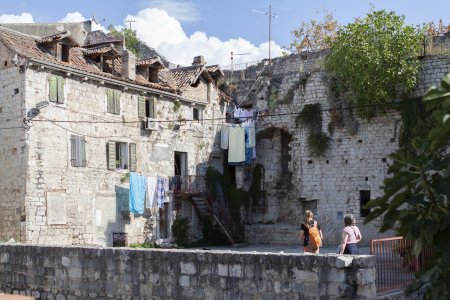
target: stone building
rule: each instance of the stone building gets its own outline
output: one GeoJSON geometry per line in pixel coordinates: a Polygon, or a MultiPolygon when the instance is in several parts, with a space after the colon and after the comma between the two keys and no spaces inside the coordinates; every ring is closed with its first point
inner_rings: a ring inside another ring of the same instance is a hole
{"type": "MultiPolygon", "coordinates": [[[[234,83],[230,89],[235,104],[241,107],[255,109],[259,114],[256,120],[257,142],[256,150],[257,158],[252,166],[232,166],[238,186],[249,189],[252,182],[252,173],[256,164],[262,165],[264,172],[261,182],[260,196],[246,212],[246,238],[250,243],[299,244],[298,234],[304,211],[308,208],[315,213],[323,231],[325,245],[338,245],[343,226],[343,216],[348,213],[354,213],[363,235],[362,243],[368,245],[371,239],[395,235],[394,231],[379,234],[380,219],[363,226],[364,218],[369,212],[362,207],[368,201],[382,195],[381,187],[391,161],[388,155],[397,149],[401,118],[397,111],[389,111],[384,115],[378,115],[369,120],[360,119],[342,104],[337,107],[327,89],[325,72],[322,66],[324,53],[303,53],[273,59],[271,66],[265,61],[245,69],[224,73],[234,83]],[[296,119],[306,104],[320,104],[321,120],[317,120],[320,130],[331,138],[330,148],[323,157],[314,157],[308,147],[308,138],[310,131],[306,126],[296,125],[296,119]],[[332,123],[337,117],[341,120],[340,124],[332,123]]],[[[422,96],[430,86],[439,84],[441,77],[450,72],[449,47],[450,33],[434,40],[434,46],[439,52],[427,50],[431,54],[421,57],[422,68],[415,96],[422,96]]]]}
{"type": "MultiPolygon", "coordinates": [[[[124,48],[122,39],[109,37],[103,33],[90,31],[90,22],[63,24],[10,24],[0,27],[1,90],[0,107],[1,168],[0,193],[0,240],[14,239],[20,242],[63,245],[78,244],[112,245],[115,237],[120,241],[127,237],[129,243],[149,241],[161,243],[171,238],[170,226],[176,215],[195,216],[194,208],[189,201],[177,199],[169,190],[162,208],[148,209],[141,215],[128,212],[128,174],[134,172],[146,176],[170,177],[176,175],[183,179],[182,189],[196,181],[198,186],[207,166],[213,164],[221,167],[221,158],[212,156],[216,150],[217,120],[224,115],[229,98],[218,89],[217,81],[224,75],[218,66],[207,66],[201,57],[196,57],[192,66],[167,70],[158,58],[138,59],[124,48]]],[[[191,222],[193,234],[197,234],[195,222],[191,222]]]]}

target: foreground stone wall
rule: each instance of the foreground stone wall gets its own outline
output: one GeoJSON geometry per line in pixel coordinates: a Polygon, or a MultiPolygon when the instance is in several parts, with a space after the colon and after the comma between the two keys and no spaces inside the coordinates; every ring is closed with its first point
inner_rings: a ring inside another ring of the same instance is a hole
{"type": "Polygon", "coordinates": [[[211,251],[170,250],[150,249],[51,247],[28,245],[10,245],[2,244],[0,248],[0,292],[29,295],[39,299],[77,299],[94,298],[137,299],[223,299],[272,299],[276,296],[280,299],[334,299],[338,298],[355,299],[375,299],[375,260],[373,256],[354,256],[250,253],[211,251]]]}

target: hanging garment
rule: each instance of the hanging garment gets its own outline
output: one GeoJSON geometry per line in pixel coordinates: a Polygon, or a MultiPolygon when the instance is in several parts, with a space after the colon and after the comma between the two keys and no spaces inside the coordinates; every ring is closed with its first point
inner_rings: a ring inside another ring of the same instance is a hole
{"type": "Polygon", "coordinates": [[[222,125],[221,132],[221,148],[224,149],[228,149],[229,139],[229,127],[225,125],[222,125]]]}
{"type": "Polygon", "coordinates": [[[129,201],[129,212],[141,214],[144,212],[144,208],[146,195],[147,182],[147,178],[143,176],[138,175],[135,173],[130,173],[130,178],[129,201]]]}
{"type": "Polygon", "coordinates": [[[230,127],[229,134],[229,141],[228,162],[231,163],[244,162],[245,160],[245,132],[244,128],[238,127],[230,127]]]}
{"type": "Polygon", "coordinates": [[[157,188],[156,192],[157,196],[157,204],[160,208],[164,207],[165,186],[166,185],[165,180],[165,178],[161,177],[158,176],[157,181],[157,188]]]}
{"type": "Polygon", "coordinates": [[[157,182],[157,178],[155,177],[148,177],[147,180],[147,184],[146,203],[146,208],[150,208],[158,206],[157,205],[157,199],[156,194],[157,182]]]}
{"type": "MultiPolygon", "coordinates": [[[[256,131],[254,125],[252,126],[248,127],[249,133],[248,147],[255,147],[256,145],[256,131]]],[[[252,123],[254,124],[254,122],[252,123]]]]}

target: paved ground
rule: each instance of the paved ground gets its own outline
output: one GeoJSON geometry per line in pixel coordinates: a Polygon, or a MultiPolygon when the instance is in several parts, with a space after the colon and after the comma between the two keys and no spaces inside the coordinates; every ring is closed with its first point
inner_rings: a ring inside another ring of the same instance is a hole
{"type": "MultiPolygon", "coordinates": [[[[303,249],[299,246],[277,245],[250,244],[251,245],[246,245],[228,246],[230,247],[222,246],[201,247],[197,249],[220,250],[225,250],[243,252],[257,252],[278,253],[282,252],[283,253],[303,253],[303,249]]],[[[334,247],[325,246],[320,248],[320,254],[334,253],[338,252],[337,251],[337,247],[338,246],[334,247]]],[[[362,246],[363,247],[359,247],[360,254],[370,254],[370,248],[362,246]]]]}

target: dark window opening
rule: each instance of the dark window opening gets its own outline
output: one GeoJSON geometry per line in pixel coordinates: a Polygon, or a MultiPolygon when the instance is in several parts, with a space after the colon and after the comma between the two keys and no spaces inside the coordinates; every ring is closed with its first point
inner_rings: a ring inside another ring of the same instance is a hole
{"type": "Polygon", "coordinates": [[[195,82],[191,84],[192,87],[196,87],[200,84],[201,78],[200,80],[200,76],[195,82]]]}
{"type": "Polygon", "coordinates": [[[193,120],[199,121],[200,119],[200,112],[198,108],[193,108],[193,120]]]}
{"type": "Polygon", "coordinates": [[[148,81],[154,83],[158,83],[159,79],[158,74],[158,69],[156,68],[149,68],[149,76],[148,81]]]}
{"type": "Polygon", "coordinates": [[[370,209],[365,209],[364,207],[370,200],[370,190],[360,190],[360,213],[361,217],[366,217],[370,213],[370,209]]]}
{"type": "Polygon", "coordinates": [[[61,48],[61,61],[65,62],[69,62],[69,56],[70,50],[70,46],[66,45],[62,45],[61,48]]]}

